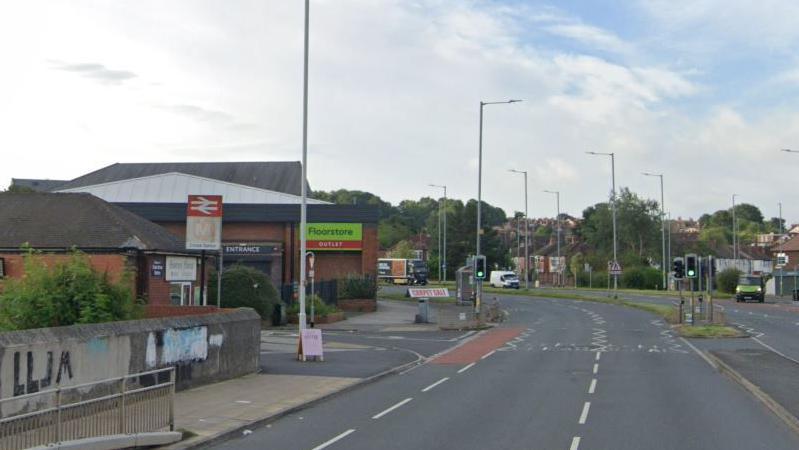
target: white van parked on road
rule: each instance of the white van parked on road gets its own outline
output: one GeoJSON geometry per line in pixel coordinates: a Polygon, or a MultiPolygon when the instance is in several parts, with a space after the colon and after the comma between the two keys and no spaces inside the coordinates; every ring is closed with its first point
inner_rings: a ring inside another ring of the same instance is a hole
{"type": "Polygon", "coordinates": [[[518,277],[515,272],[509,271],[500,271],[496,270],[491,272],[490,277],[490,286],[500,288],[508,288],[519,289],[519,281],[518,277]]]}

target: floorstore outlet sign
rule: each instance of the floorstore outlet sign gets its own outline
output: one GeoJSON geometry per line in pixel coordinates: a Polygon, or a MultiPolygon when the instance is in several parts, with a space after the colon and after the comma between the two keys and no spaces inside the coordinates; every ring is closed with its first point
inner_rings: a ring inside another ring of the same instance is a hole
{"type": "Polygon", "coordinates": [[[309,223],[306,228],[307,250],[314,250],[358,251],[362,249],[363,232],[362,231],[362,224],[358,223],[309,223]]]}

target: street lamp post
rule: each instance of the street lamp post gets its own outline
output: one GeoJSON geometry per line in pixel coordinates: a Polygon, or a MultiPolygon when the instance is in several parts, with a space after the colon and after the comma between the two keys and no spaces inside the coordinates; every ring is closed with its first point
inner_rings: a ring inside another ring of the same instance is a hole
{"type": "Polygon", "coordinates": [[[523,264],[525,275],[525,289],[529,289],[529,235],[528,212],[528,196],[527,171],[521,171],[513,169],[509,169],[510,172],[519,173],[524,175],[524,186],[525,208],[525,214],[524,218],[525,228],[525,259],[523,264]]]}
{"type": "Polygon", "coordinates": [[[301,205],[300,216],[300,268],[299,311],[298,315],[299,327],[300,332],[305,328],[306,322],[305,306],[306,296],[305,290],[307,281],[306,275],[306,261],[307,241],[306,237],[307,219],[307,140],[308,118],[308,71],[309,49],[309,4],[310,0],[305,0],[304,29],[303,104],[302,145],[301,205]]]}
{"type": "Polygon", "coordinates": [[[784,235],[784,229],[782,211],[782,202],[778,202],[779,210],[779,231],[780,235],[784,235]]]}
{"type": "Polygon", "coordinates": [[[644,172],[643,175],[660,178],[661,202],[661,217],[662,239],[662,261],[663,283],[663,289],[666,290],[667,286],[667,272],[666,247],[665,217],[664,194],[664,181],[663,174],[656,174],[644,172]]]}
{"type": "MultiPolygon", "coordinates": [[[[616,212],[616,201],[615,178],[615,153],[611,152],[612,153],[595,152],[591,151],[585,153],[592,155],[610,156],[612,168],[612,184],[611,199],[612,217],[613,239],[613,262],[617,263],[617,235],[616,212]]],[[[617,290],[618,286],[618,274],[614,274],[614,294],[617,290]]]]}
{"type": "Polygon", "coordinates": [[[563,265],[561,265],[561,230],[560,207],[560,203],[559,199],[560,191],[555,191],[545,190],[542,192],[553,194],[556,196],[556,214],[557,212],[556,221],[557,226],[556,235],[556,245],[559,271],[558,276],[558,285],[561,286],[562,284],[562,273],[564,269],[563,265]]]}
{"type": "MultiPolygon", "coordinates": [[[[522,100],[514,99],[495,102],[480,102],[479,121],[478,167],[478,187],[476,237],[476,249],[475,258],[481,254],[481,214],[482,192],[482,157],[483,135],[483,114],[484,106],[498,104],[508,104],[518,102],[522,100]]],[[[474,308],[476,313],[479,313],[482,293],[482,280],[477,280],[476,287],[474,308]]]]}
{"type": "Polygon", "coordinates": [[[442,204],[439,205],[439,282],[446,282],[446,256],[447,252],[446,248],[447,240],[447,224],[446,211],[445,211],[447,200],[447,186],[443,185],[429,184],[430,187],[442,188],[444,196],[443,204],[444,208],[442,214],[442,204]],[[442,241],[442,215],[443,217],[443,244],[442,241]],[[442,276],[442,271],[443,273],[443,279],[442,276]]]}
{"type": "Polygon", "coordinates": [[[736,207],[735,199],[738,194],[732,194],[732,221],[733,243],[733,259],[737,268],[737,246],[738,248],[737,241],[737,230],[736,215],[735,211],[736,207]]]}

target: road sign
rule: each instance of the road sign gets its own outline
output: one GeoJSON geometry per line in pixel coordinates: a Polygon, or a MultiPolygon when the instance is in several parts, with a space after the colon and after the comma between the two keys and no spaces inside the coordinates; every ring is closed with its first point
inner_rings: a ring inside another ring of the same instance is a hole
{"type": "Polygon", "coordinates": [[[408,288],[408,295],[412,298],[438,298],[449,297],[448,289],[444,288],[408,288]]]}
{"type": "Polygon", "coordinates": [[[192,250],[221,250],[222,207],[222,196],[218,195],[189,195],[188,199],[186,229],[186,248],[192,250]]]}
{"type": "Polygon", "coordinates": [[[622,268],[619,262],[617,261],[609,261],[608,264],[608,270],[611,275],[618,275],[622,274],[622,268]]]}

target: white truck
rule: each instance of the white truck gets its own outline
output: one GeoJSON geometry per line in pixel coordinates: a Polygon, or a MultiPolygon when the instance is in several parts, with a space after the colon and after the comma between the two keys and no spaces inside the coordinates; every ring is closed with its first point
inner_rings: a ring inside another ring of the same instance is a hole
{"type": "Polygon", "coordinates": [[[490,286],[498,288],[508,288],[519,289],[519,279],[515,272],[509,271],[505,271],[495,270],[491,272],[489,282],[490,286]]]}

